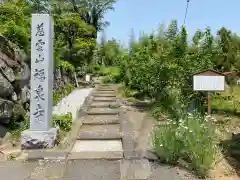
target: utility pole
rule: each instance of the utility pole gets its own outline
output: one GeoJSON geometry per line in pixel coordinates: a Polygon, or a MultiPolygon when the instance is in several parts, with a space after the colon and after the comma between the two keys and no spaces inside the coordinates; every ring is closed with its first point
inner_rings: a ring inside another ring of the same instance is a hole
{"type": "Polygon", "coordinates": [[[187,0],[187,4],[185,12],[184,21],[184,26],[185,24],[188,11],[188,8],[190,0],[187,0]]]}

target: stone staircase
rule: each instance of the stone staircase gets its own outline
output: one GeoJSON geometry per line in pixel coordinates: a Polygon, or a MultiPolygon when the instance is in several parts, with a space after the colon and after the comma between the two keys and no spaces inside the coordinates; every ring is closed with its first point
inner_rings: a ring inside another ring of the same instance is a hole
{"type": "Polygon", "coordinates": [[[100,85],[91,95],[91,102],[88,108],[87,107],[86,115],[83,120],[79,135],[75,144],[69,157],[73,157],[77,159],[123,159],[122,134],[120,122],[120,114],[119,104],[116,103],[117,99],[115,91],[110,85],[100,85]]]}
{"type": "Polygon", "coordinates": [[[117,180],[121,179],[128,180],[148,180],[151,173],[151,168],[147,159],[142,158],[135,153],[135,146],[131,130],[131,126],[122,113],[120,105],[117,101],[116,93],[112,85],[99,85],[91,95],[91,101],[87,108],[78,137],[68,157],[69,160],[74,160],[73,162],[74,166],[71,168],[78,168],[79,172],[76,177],[84,176],[88,179],[99,180],[101,179],[106,180],[117,180]],[[93,174],[98,174],[95,176],[93,178],[93,174]],[[93,167],[92,164],[96,164],[93,167]]]}

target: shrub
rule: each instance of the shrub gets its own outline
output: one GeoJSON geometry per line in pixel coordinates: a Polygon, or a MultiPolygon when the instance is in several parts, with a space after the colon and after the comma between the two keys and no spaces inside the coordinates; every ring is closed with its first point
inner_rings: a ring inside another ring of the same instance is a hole
{"type": "Polygon", "coordinates": [[[53,93],[53,105],[56,105],[60,100],[66,96],[68,96],[74,89],[74,88],[70,83],[69,85],[65,85],[57,88],[53,93]]]}
{"type": "Polygon", "coordinates": [[[216,156],[217,152],[217,148],[215,142],[215,131],[213,127],[213,126],[208,119],[201,116],[196,116],[190,115],[183,121],[179,123],[182,123],[178,126],[183,130],[181,130],[183,134],[183,140],[187,154],[187,156],[194,170],[201,176],[205,176],[212,167],[212,166],[215,161],[216,156]]]}
{"type": "Polygon", "coordinates": [[[115,67],[112,67],[108,68],[103,68],[102,71],[102,75],[106,76],[103,81],[106,83],[120,83],[121,81],[120,73],[120,69],[115,67]]]}
{"type": "Polygon", "coordinates": [[[88,66],[86,72],[87,73],[97,76],[101,74],[100,73],[101,66],[97,64],[93,64],[95,65],[88,66]]]}
{"type": "Polygon", "coordinates": [[[71,130],[72,122],[72,114],[70,113],[66,113],[68,114],[60,115],[54,115],[53,118],[53,126],[55,127],[59,127],[60,129],[61,130],[67,132],[71,130]]]}
{"type": "Polygon", "coordinates": [[[205,177],[210,169],[211,169],[216,159],[217,147],[214,141],[215,137],[215,132],[213,126],[208,119],[198,115],[189,114],[181,118],[177,124],[176,121],[169,120],[168,125],[160,128],[155,129],[153,136],[153,145],[156,152],[162,158],[169,163],[177,162],[180,157],[184,157],[191,165],[198,175],[205,177]]]}
{"type": "Polygon", "coordinates": [[[153,134],[153,143],[154,149],[158,156],[159,156],[164,159],[162,160],[167,163],[174,164],[176,163],[181,155],[182,147],[182,143],[176,136],[176,132],[177,128],[175,124],[167,124],[169,125],[164,125],[161,127],[160,128],[156,128],[153,134]]]}
{"type": "Polygon", "coordinates": [[[129,88],[124,84],[124,85],[120,87],[119,92],[123,97],[134,97],[136,93],[137,95],[138,91],[134,90],[133,90],[129,88]]]}

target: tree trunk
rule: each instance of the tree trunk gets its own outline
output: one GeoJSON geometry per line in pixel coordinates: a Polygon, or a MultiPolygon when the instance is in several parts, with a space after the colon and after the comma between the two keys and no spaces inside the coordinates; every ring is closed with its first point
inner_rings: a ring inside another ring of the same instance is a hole
{"type": "Polygon", "coordinates": [[[69,60],[71,63],[73,59],[72,58],[72,54],[73,44],[71,39],[69,37],[68,41],[69,47],[69,60]]]}
{"type": "Polygon", "coordinates": [[[78,81],[77,78],[76,72],[74,72],[75,82],[76,80],[76,86],[79,87],[78,81]]]}

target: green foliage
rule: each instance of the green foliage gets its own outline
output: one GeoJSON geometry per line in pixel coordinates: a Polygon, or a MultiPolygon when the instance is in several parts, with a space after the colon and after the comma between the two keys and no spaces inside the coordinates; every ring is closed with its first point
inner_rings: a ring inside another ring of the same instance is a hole
{"type": "Polygon", "coordinates": [[[85,1],[78,1],[79,5],[81,4],[81,8],[73,2],[62,2],[55,0],[50,1],[42,0],[44,1],[34,0],[27,1],[21,0],[20,0],[6,2],[3,6],[0,7],[0,18],[1,28],[0,33],[4,35],[9,40],[17,45],[21,48],[24,49],[28,56],[30,56],[30,42],[31,38],[30,35],[31,13],[41,12],[45,13],[50,11],[54,18],[54,30],[55,36],[54,45],[55,57],[54,61],[56,66],[63,63],[59,61],[66,61],[73,65],[75,69],[80,66],[92,63],[94,49],[96,48],[96,33],[101,27],[103,16],[108,9],[109,11],[115,1],[102,1],[92,4],[95,8],[92,13],[91,5],[85,1]],[[93,21],[89,21],[86,16],[89,12],[93,21]]]}
{"type": "Polygon", "coordinates": [[[82,65],[86,63],[90,63],[91,59],[93,53],[92,52],[95,47],[96,40],[91,38],[92,35],[95,31],[93,27],[87,24],[81,19],[77,13],[69,13],[67,14],[66,13],[59,15],[55,16],[55,27],[56,31],[59,35],[55,38],[58,43],[56,43],[56,53],[60,53],[61,54],[58,58],[57,60],[59,61],[63,59],[66,61],[66,60],[74,66],[75,68],[82,65]]]}
{"type": "Polygon", "coordinates": [[[5,4],[7,5],[0,6],[0,22],[1,26],[0,33],[2,34],[9,40],[17,45],[28,53],[29,53],[30,45],[30,11],[29,13],[30,8],[27,3],[26,1],[20,0],[15,3],[5,4]]]}
{"type": "Polygon", "coordinates": [[[64,97],[69,95],[74,89],[74,88],[73,86],[69,84],[70,85],[59,86],[53,93],[53,105],[55,105],[64,97]]]}
{"type": "Polygon", "coordinates": [[[103,81],[106,83],[120,83],[121,81],[120,73],[120,69],[115,67],[110,67],[108,68],[101,68],[100,73],[101,71],[101,75],[106,76],[103,81]]]}
{"type": "Polygon", "coordinates": [[[177,127],[176,124],[171,124],[170,125],[166,125],[166,126],[161,128],[155,129],[155,131],[153,135],[153,143],[154,149],[158,156],[159,156],[167,163],[175,164],[179,160],[183,146],[182,142],[177,138],[176,137],[176,131],[177,127]]]}
{"type": "Polygon", "coordinates": [[[80,0],[76,1],[70,1],[70,2],[74,8],[74,12],[79,13],[84,21],[92,26],[98,31],[102,30],[105,27],[109,24],[108,22],[104,22],[103,20],[104,16],[103,15],[109,10],[113,10],[113,4],[117,2],[117,0],[80,0]]]}
{"type": "MultiPolygon", "coordinates": [[[[210,28],[208,27],[203,31],[197,31],[193,38],[193,42],[191,45],[188,41],[187,29],[183,26],[178,29],[177,22],[172,21],[166,31],[162,24],[159,28],[159,32],[150,34],[141,34],[139,39],[135,40],[133,31],[130,38],[129,49],[126,50],[119,45],[118,46],[110,41],[105,41],[103,37],[98,50],[98,63],[107,66],[116,66],[120,69],[116,75],[107,72],[101,73],[106,76],[105,82],[121,82],[124,86],[119,92],[124,96],[135,100],[136,94],[141,94],[143,98],[151,99],[155,103],[152,109],[152,113],[155,118],[159,120],[164,119],[171,119],[169,126],[165,126],[161,129],[157,129],[153,136],[155,151],[168,162],[174,163],[181,157],[186,158],[198,174],[205,177],[214,163],[217,149],[215,145],[214,137],[215,137],[212,125],[201,116],[186,116],[187,110],[191,107],[204,115],[206,93],[193,91],[193,81],[192,77],[194,73],[201,71],[205,69],[213,68],[219,71],[234,71],[239,74],[240,61],[238,53],[240,49],[240,38],[225,28],[220,29],[216,38],[213,36],[210,28]]],[[[220,106],[222,103],[214,101],[213,106],[220,106]]],[[[234,104],[235,110],[238,105],[236,101],[234,104]]]]}
{"type": "Polygon", "coordinates": [[[203,118],[205,117],[191,114],[182,118],[177,124],[175,120],[169,120],[167,125],[163,125],[155,130],[153,137],[153,145],[156,152],[159,156],[169,163],[177,163],[177,162],[181,156],[190,163],[192,167],[200,176],[205,177],[213,166],[216,161],[217,154],[218,150],[214,142],[215,138],[215,132],[212,125],[207,117],[203,118]]]}
{"type": "Polygon", "coordinates": [[[19,128],[15,126],[17,125],[13,122],[10,126],[11,126],[11,131],[12,129],[11,133],[13,137],[12,140],[15,141],[15,142],[20,140],[21,132],[25,130],[29,129],[30,125],[30,119],[29,114],[26,113],[24,117],[23,126],[22,126],[19,128]]]}
{"type": "Polygon", "coordinates": [[[68,114],[60,115],[53,115],[53,126],[55,127],[59,127],[60,129],[61,130],[65,132],[67,132],[71,130],[72,124],[72,114],[70,113],[66,113],[68,114]]]}
{"type": "Polygon", "coordinates": [[[67,71],[73,72],[75,69],[73,65],[66,61],[60,61],[59,66],[60,67],[67,71]]]}
{"type": "Polygon", "coordinates": [[[130,98],[135,96],[136,93],[137,95],[137,91],[135,90],[130,89],[124,85],[120,87],[119,92],[123,98],[124,97],[130,98]]]}

